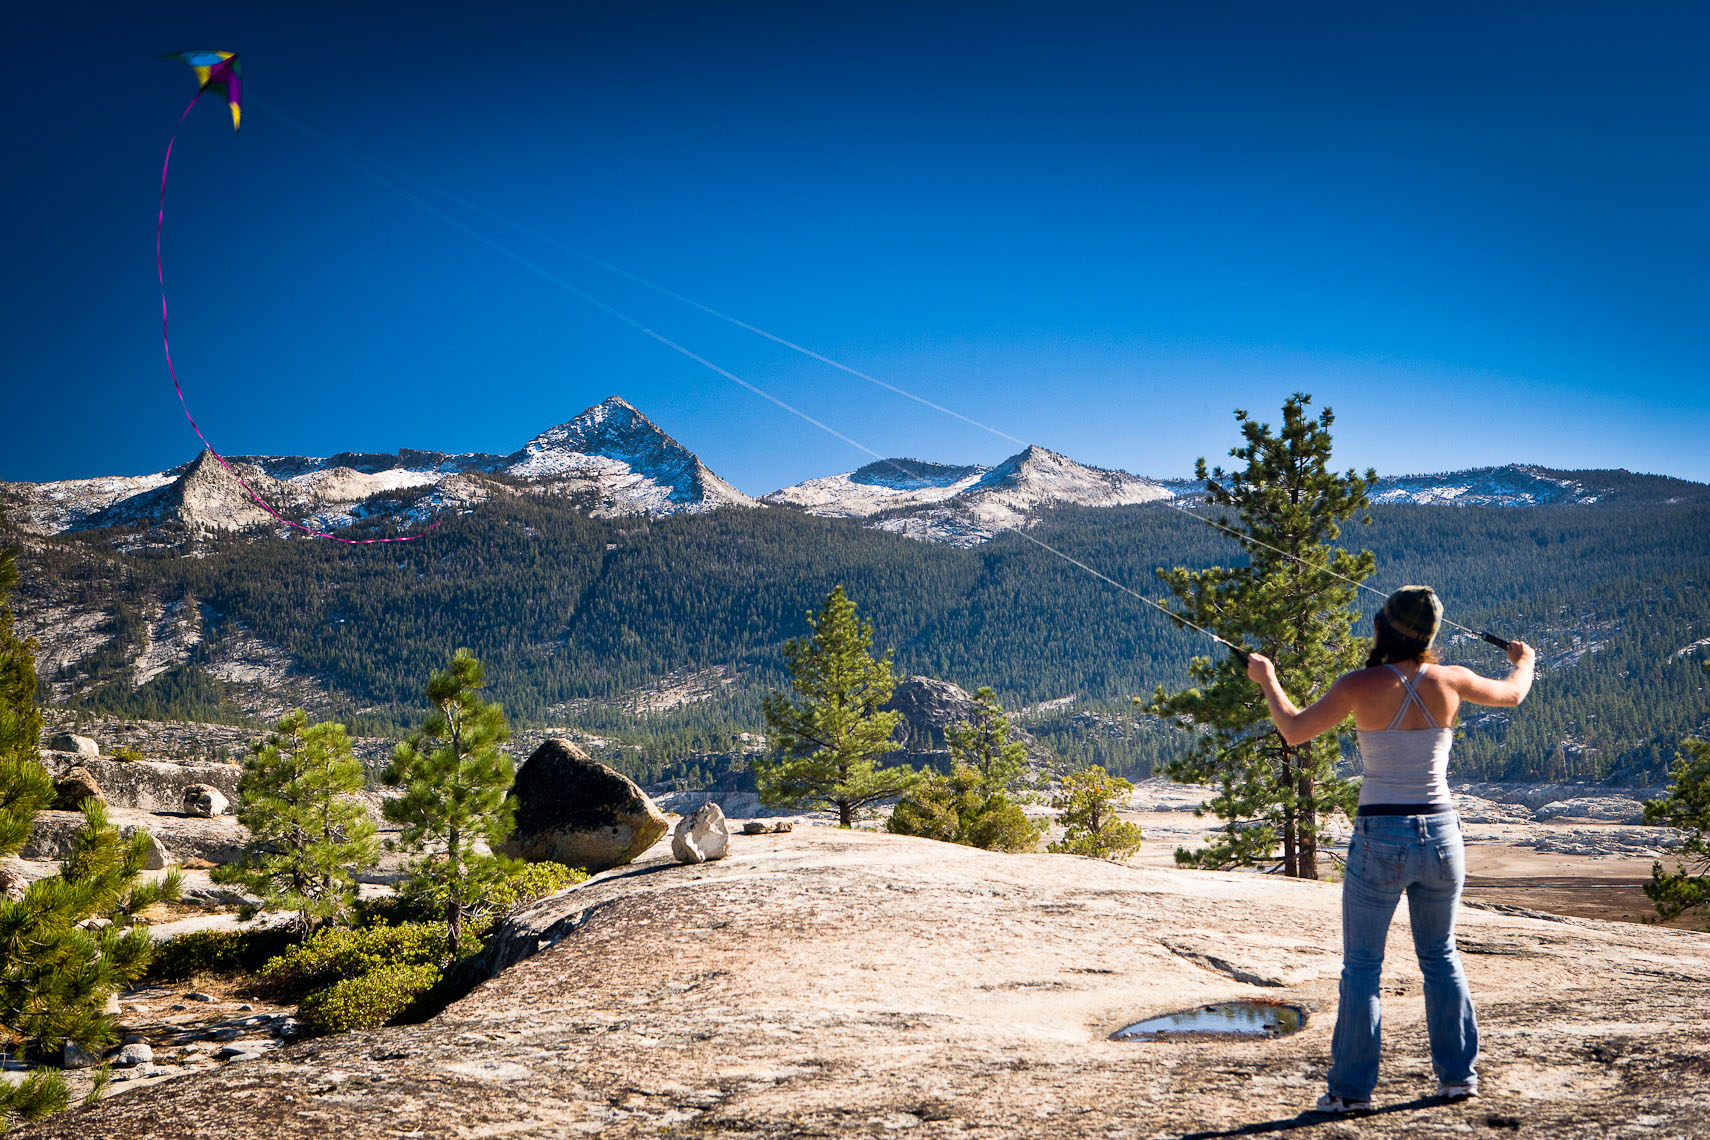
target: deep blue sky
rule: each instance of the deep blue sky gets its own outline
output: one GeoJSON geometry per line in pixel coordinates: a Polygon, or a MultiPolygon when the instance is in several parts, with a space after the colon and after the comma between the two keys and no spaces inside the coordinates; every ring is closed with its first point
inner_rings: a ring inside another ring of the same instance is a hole
{"type": "MultiPolygon", "coordinates": [[[[195,85],[187,69],[156,54],[196,46],[240,51],[249,103],[240,135],[212,99],[199,103],[174,152],[165,241],[175,357],[197,418],[226,453],[311,454],[407,447],[505,452],[612,393],[625,396],[742,489],[759,493],[869,458],[642,336],[354,168],[281,115],[480,205],[1011,433],[1095,464],[1171,476],[1235,443],[1234,407],[1270,418],[1295,389],[1337,410],[1338,463],[1400,474],[1517,461],[1710,477],[1710,8],[1696,3],[1213,3],[714,3],[57,3],[2,15],[7,154],[0,478],[32,480],[160,470],[196,453],[160,356],[153,240],[161,151],[195,85]]],[[[472,213],[453,212],[509,249],[881,452],[958,462],[997,462],[1016,447],[714,321],[472,213]]]]}

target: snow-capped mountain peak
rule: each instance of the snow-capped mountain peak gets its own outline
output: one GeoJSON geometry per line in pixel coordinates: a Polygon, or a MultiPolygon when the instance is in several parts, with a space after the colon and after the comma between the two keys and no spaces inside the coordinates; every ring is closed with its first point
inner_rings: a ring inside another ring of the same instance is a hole
{"type": "Polygon", "coordinates": [[[706,510],[728,505],[754,505],[754,501],[711,472],[697,457],[622,398],[614,395],[565,423],[541,433],[497,467],[506,475],[534,481],[556,492],[593,495],[598,501],[592,506],[594,514],[647,513],[706,510]]]}

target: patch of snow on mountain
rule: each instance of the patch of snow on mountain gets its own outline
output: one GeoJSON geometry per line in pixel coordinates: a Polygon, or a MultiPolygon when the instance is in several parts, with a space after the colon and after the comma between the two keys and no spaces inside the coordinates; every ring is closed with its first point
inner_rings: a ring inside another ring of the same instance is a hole
{"type": "Polygon", "coordinates": [[[873,519],[872,526],[908,537],[963,547],[985,543],[1002,531],[1027,524],[1034,512],[1047,505],[1122,506],[1173,498],[1171,492],[1153,481],[1123,472],[1090,467],[1043,448],[1032,446],[994,467],[952,467],[905,459],[880,461],[847,474],[811,480],[767,495],[763,501],[794,506],[819,515],[873,519]]]}
{"type": "Polygon", "coordinates": [[[1044,448],[1032,446],[984,474],[968,494],[980,516],[995,521],[1018,520],[1032,508],[1054,503],[1069,503],[1086,506],[1115,506],[1139,504],[1173,498],[1170,492],[1155,482],[1124,472],[1087,466],[1044,448]]]}
{"type": "Polygon", "coordinates": [[[6,488],[22,507],[22,522],[29,529],[39,533],[56,534],[78,526],[90,517],[125,499],[170,485],[185,469],[180,467],[168,471],[139,476],[109,476],[34,484],[20,483],[10,484],[6,488]]]}
{"type": "Polygon", "coordinates": [[[1369,497],[1375,504],[1394,504],[1521,507],[1560,502],[1586,504],[1598,501],[1601,495],[1577,480],[1552,476],[1541,469],[1522,465],[1510,465],[1430,475],[1414,475],[1380,478],[1369,497]]]}
{"type": "Polygon", "coordinates": [[[406,506],[397,498],[388,498],[385,491],[379,491],[361,500],[336,504],[315,512],[304,521],[312,530],[335,531],[358,522],[379,519],[391,520],[399,531],[413,530],[428,524],[450,510],[464,510],[489,498],[491,494],[489,485],[462,475],[435,477],[426,483],[400,480],[398,490],[409,492],[421,486],[433,486],[433,491],[409,498],[406,506]]]}
{"type": "Polygon", "coordinates": [[[974,486],[990,468],[975,466],[953,467],[904,459],[872,463],[855,471],[813,479],[766,495],[762,501],[796,507],[811,513],[835,517],[865,517],[885,511],[927,506],[948,500],[974,486]]]}

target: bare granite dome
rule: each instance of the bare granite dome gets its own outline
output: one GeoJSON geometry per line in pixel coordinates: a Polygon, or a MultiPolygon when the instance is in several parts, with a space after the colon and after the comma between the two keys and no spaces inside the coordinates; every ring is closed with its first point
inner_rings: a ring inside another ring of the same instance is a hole
{"type": "Polygon", "coordinates": [[[1352,1123],[1302,1116],[1324,1087],[1340,963],[1339,886],[1261,876],[1128,866],[1071,856],[1007,855],[876,833],[799,826],[792,834],[732,835],[725,860],[680,866],[659,845],[645,862],[611,871],[511,918],[488,949],[493,978],[425,1024],[326,1038],[129,1092],[12,1134],[16,1137],[273,1140],[286,1136],[481,1138],[738,1136],[1082,1138],[1291,1134],[1315,1137],[1412,1137],[1454,1133],[1559,1137],[1702,1136],[1710,1109],[1710,935],[1630,924],[1465,911],[1460,942],[1484,1030],[1480,1098],[1458,1104],[1434,1103],[1417,974],[1404,916],[1391,931],[1385,993],[1385,1059],[1375,1115],[1352,1123]],[[1303,1030],[1274,1041],[1117,1042],[1110,1034],[1137,1020],[1202,1004],[1249,998],[1283,1001],[1308,1010],[1303,1030]]]}

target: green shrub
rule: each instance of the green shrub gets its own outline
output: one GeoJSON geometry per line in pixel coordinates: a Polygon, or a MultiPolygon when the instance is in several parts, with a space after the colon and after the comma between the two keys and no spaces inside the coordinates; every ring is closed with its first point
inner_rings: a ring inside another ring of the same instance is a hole
{"type": "Polygon", "coordinates": [[[398,962],[371,970],[356,977],[346,978],[306,996],[300,1004],[299,1015],[314,1033],[327,1034],[379,1027],[408,1007],[418,994],[432,987],[439,980],[440,972],[436,964],[398,962]]]}
{"type": "Polygon", "coordinates": [[[354,979],[380,969],[396,966],[430,966],[436,969],[447,955],[447,937],[445,923],[409,923],[393,926],[377,926],[353,929],[324,928],[265,964],[259,974],[266,986],[288,994],[319,989],[340,981],[354,979]]]}
{"type": "Polygon", "coordinates": [[[1000,788],[994,788],[973,766],[957,764],[949,776],[931,774],[900,800],[887,823],[887,830],[894,834],[909,835],[1006,852],[1029,852],[1036,848],[1043,828],[1028,818],[1021,804],[1000,788]]]}
{"type": "MultiPolygon", "coordinates": [[[[471,915],[466,924],[466,932],[473,940],[483,937],[499,916],[517,907],[522,906],[586,880],[587,871],[551,862],[525,863],[482,892],[471,908],[471,915]]],[[[406,892],[362,902],[358,909],[363,923],[432,923],[445,913],[445,893],[442,889],[429,892],[406,892]]]]}
{"type": "Polygon", "coordinates": [[[226,974],[253,973],[259,970],[271,959],[285,952],[295,939],[290,932],[277,928],[254,930],[198,930],[174,936],[156,946],[144,979],[150,982],[181,981],[202,974],[226,974]]]}
{"type": "Polygon", "coordinates": [[[1093,765],[1064,777],[1059,791],[1050,806],[1060,812],[1059,821],[1065,828],[1063,838],[1048,845],[1048,851],[1104,858],[1122,858],[1139,849],[1143,835],[1140,825],[1117,818],[1117,812],[1132,790],[1132,785],[1126,780],[1108,775],[1102,766],[1093,765]]]}
{"type": "Polygon", "coordinates": [[[115,760],[125,762],[137,762],[144,759],[142,752],[133,746],[123,746],[116,749],[111,756],[115,760]]]}
{"type": "Polygon", "coordinates": [[[584,881],[589,877],[587,871],[553,862],[526,863],[493,887],[481,900],[482,905],[498,913],[504,913],[516,907],[525,905],[584,881]]]}

